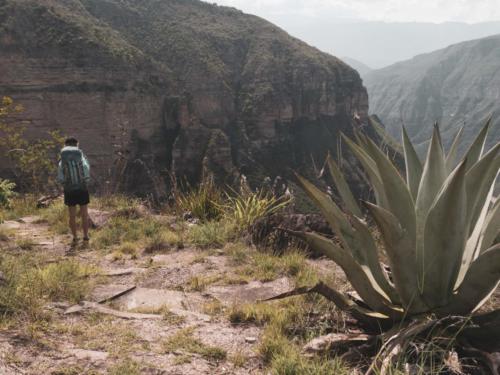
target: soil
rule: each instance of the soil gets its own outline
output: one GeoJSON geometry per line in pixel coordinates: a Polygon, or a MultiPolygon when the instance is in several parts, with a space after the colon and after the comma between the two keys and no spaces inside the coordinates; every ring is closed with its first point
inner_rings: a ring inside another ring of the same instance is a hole
{"type": "Polygon", "coordinates": [[[212,304],[221,306],[222,310],[237,304],[255,302],[284,292],[294,287],[292,281],[284,277],[267,283],[255,281],[239,285],[210,285],[200,291],[190,290],[187,286],[193,277],[203,278],[217,276],[231,275],[231,266],[228,258],[222,250],[208,252],[193,248],[187,248],[164,254],[143,255],[138,258],[115,261],[96,250],[79,248],[69,252],[70,237],[63,235],[55,235],[36,217],[26,217],[19,220],[5,222],[1,227],[13,229],[15,239],[32,239],[35,245],[30,251],[47,253],[50,263],[66,258],[73,258],[83,263],[98,267],[100,276],[96,276],[96,285],[86,298],[86,302],[75,306],[65,303],[53,303],[45,308],[53,313],[49,328],[44,330],[40,337],[27,337],[25,329],[12,329],[0,333],[0,371],[1,375],[20,374],[63,374],[108,373],[125,359],[140,364],[140,374],[177,374],[181,375],[218,374],[265,374],[263,363],[256,352],[263,328],[245,324],[232,324],[224,313],[207,313],[205,306],[212,304]],[[227,352],[227,359],[218,361],[205,359],[201,355],[186,353],[181,350],[168,353],[161,345],[167,338],[188,327],[193,329],[192,334],[204,344],[221,348],[227,352]],[[122,312],[125,316],[110,315],[94,308],[96,306],[122,312]],[[246,356],[245,364],[240,367],[234,366],[232,359],[236,356],[246,356]],[[169,319],[163,319],[156,311],[163,306],[168,307],[169,319]],[[121,293],[120,297],[112,298],[121,293]]]}

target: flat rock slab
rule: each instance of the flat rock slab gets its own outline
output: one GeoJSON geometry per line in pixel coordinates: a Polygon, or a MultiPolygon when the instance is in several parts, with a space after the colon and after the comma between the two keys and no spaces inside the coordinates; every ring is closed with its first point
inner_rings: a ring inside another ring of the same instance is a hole
{"type": "Polygon", "coordinates": [[[135,313],[125,312],[109,308],[95,302],[82,301],[80,304],[71,307],[67,309],[64,313],[66,315],[70,314],[83,313],[87,311],[94,311],[102,314],[111,315],[119,318],[128,319],[135,319],[139,320],[146,319],[159,320],[163,319],[162,315],[156,314],[149,314],[135,313]]]}
{"type": "Polygon", "coordinates": [[[137,288],[123,296],[116,299],[115,301],[121,308],[126,310],[137,309],[155,309],[165,306],[170,309],[183,310],[196,310],[203,300],[202,297],[194,293],[187,293],[179,291],[158,289],[141,288],[137,288]]]}
{"type": "Polygon", "coordinates": [[[143,272],[143,269],[137,268],[129,268],[125,269],[105,269],[100,273],[99,274],[100,276],[115,277],[127,275],[130,275],[136,273],[143,272]]]}
{"type": "Polygon", "coordinates": [[[289,279],[285,277],[270,282],[264,283],[257,281],[253,281],[247,284],[241,285],[219,286],[212,286],[207,289],[206,293],[216,298],[226,305],[230,305],[236,303],[252,303],[260,300],[264,300],[280,294],[290,290],[293,286],[289,279]]]}
{"type": "Polygon", "coordinates": [[[71,349],[67,351],[70,354],[81,360],[86,359],[92,361],[90,362],[95,362],[104,361],[108,358],[109,354],[106,352],[97,351],[80,349],[71,349]]]}
{"type": "Polygon", "coordinates": [[[8,220],[9,221],[4,221],[4,222],[0,224],[0,228],[8,230],[18,229],[21,228],[22,224],[16,221],[8,220]]]}

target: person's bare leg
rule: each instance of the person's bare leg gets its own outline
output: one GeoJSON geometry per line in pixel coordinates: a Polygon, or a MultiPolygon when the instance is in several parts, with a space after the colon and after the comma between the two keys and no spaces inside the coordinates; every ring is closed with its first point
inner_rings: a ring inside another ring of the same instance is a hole
{"type": "Polygon", "coordinates": [[[84,239],[88,239],[89,238],[88,233],[89,229],[88,210],[88,206],[86,205],[82,206],[80,206],[80,214],[82,222],[83,235],[84,239]]]}
{"type": "Polygon", "coordinates": [[[68,206],[69,214],[69,226],[73,236],[73,240],[75,240],[77,237],[76,215],[76,206],[70,206],[69,208],[68,206]]]}

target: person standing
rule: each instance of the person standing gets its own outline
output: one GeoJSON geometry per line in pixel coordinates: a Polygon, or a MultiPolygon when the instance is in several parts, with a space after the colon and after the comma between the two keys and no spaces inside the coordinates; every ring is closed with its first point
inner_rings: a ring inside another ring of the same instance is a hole
{"type": "Polygon", "coordinates": [[[73,137],[68,137],[65,141],[64,146],[60,154],[60,160],[58,166],[57,181],[63,185],[64,189],[64,202],[69,211],[69,225],[73,238],[73,245],[77,245],[78,239],[76,220],[77,206],[80,206],[80,214],[82,222],[83,238],[84,243],[88,243],[89,239],[89,232],[88,205],[90,201],[89,193],[87,188],[90,177],[90,166],[87,159],[84,154],[79,148],[79,143],[77,139],[73,137]]]}

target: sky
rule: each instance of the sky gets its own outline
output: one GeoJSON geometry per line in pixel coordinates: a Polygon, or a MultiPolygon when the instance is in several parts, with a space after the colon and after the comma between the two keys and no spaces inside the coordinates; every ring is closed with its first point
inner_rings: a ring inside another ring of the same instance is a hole
{"type": "MultiPolygon", "coordinates": [[[[247,13],[254,14],[274,23],[293,35],[314,46],[337,57],[354,59],[373,69],[379,68],[448,46],[452,44],[500,33],[500,0],[207,0],[217,4],[235,7],[247,13]]],[[[350,64],[356,63],[351,60],[350,64]]]]}
{"type": "Polygon", "coordinates": [[[236,7],[248,13],[255,14],[279,24],[286,23],[288,17],[322,18],[327,17],[339,19],[349,19],[371,21],[402,22],[429,22],[433,23],[452,22],[461,22],[474,23],[500,20],[500,0],[210,0],[218,4],[236,7]]]}

